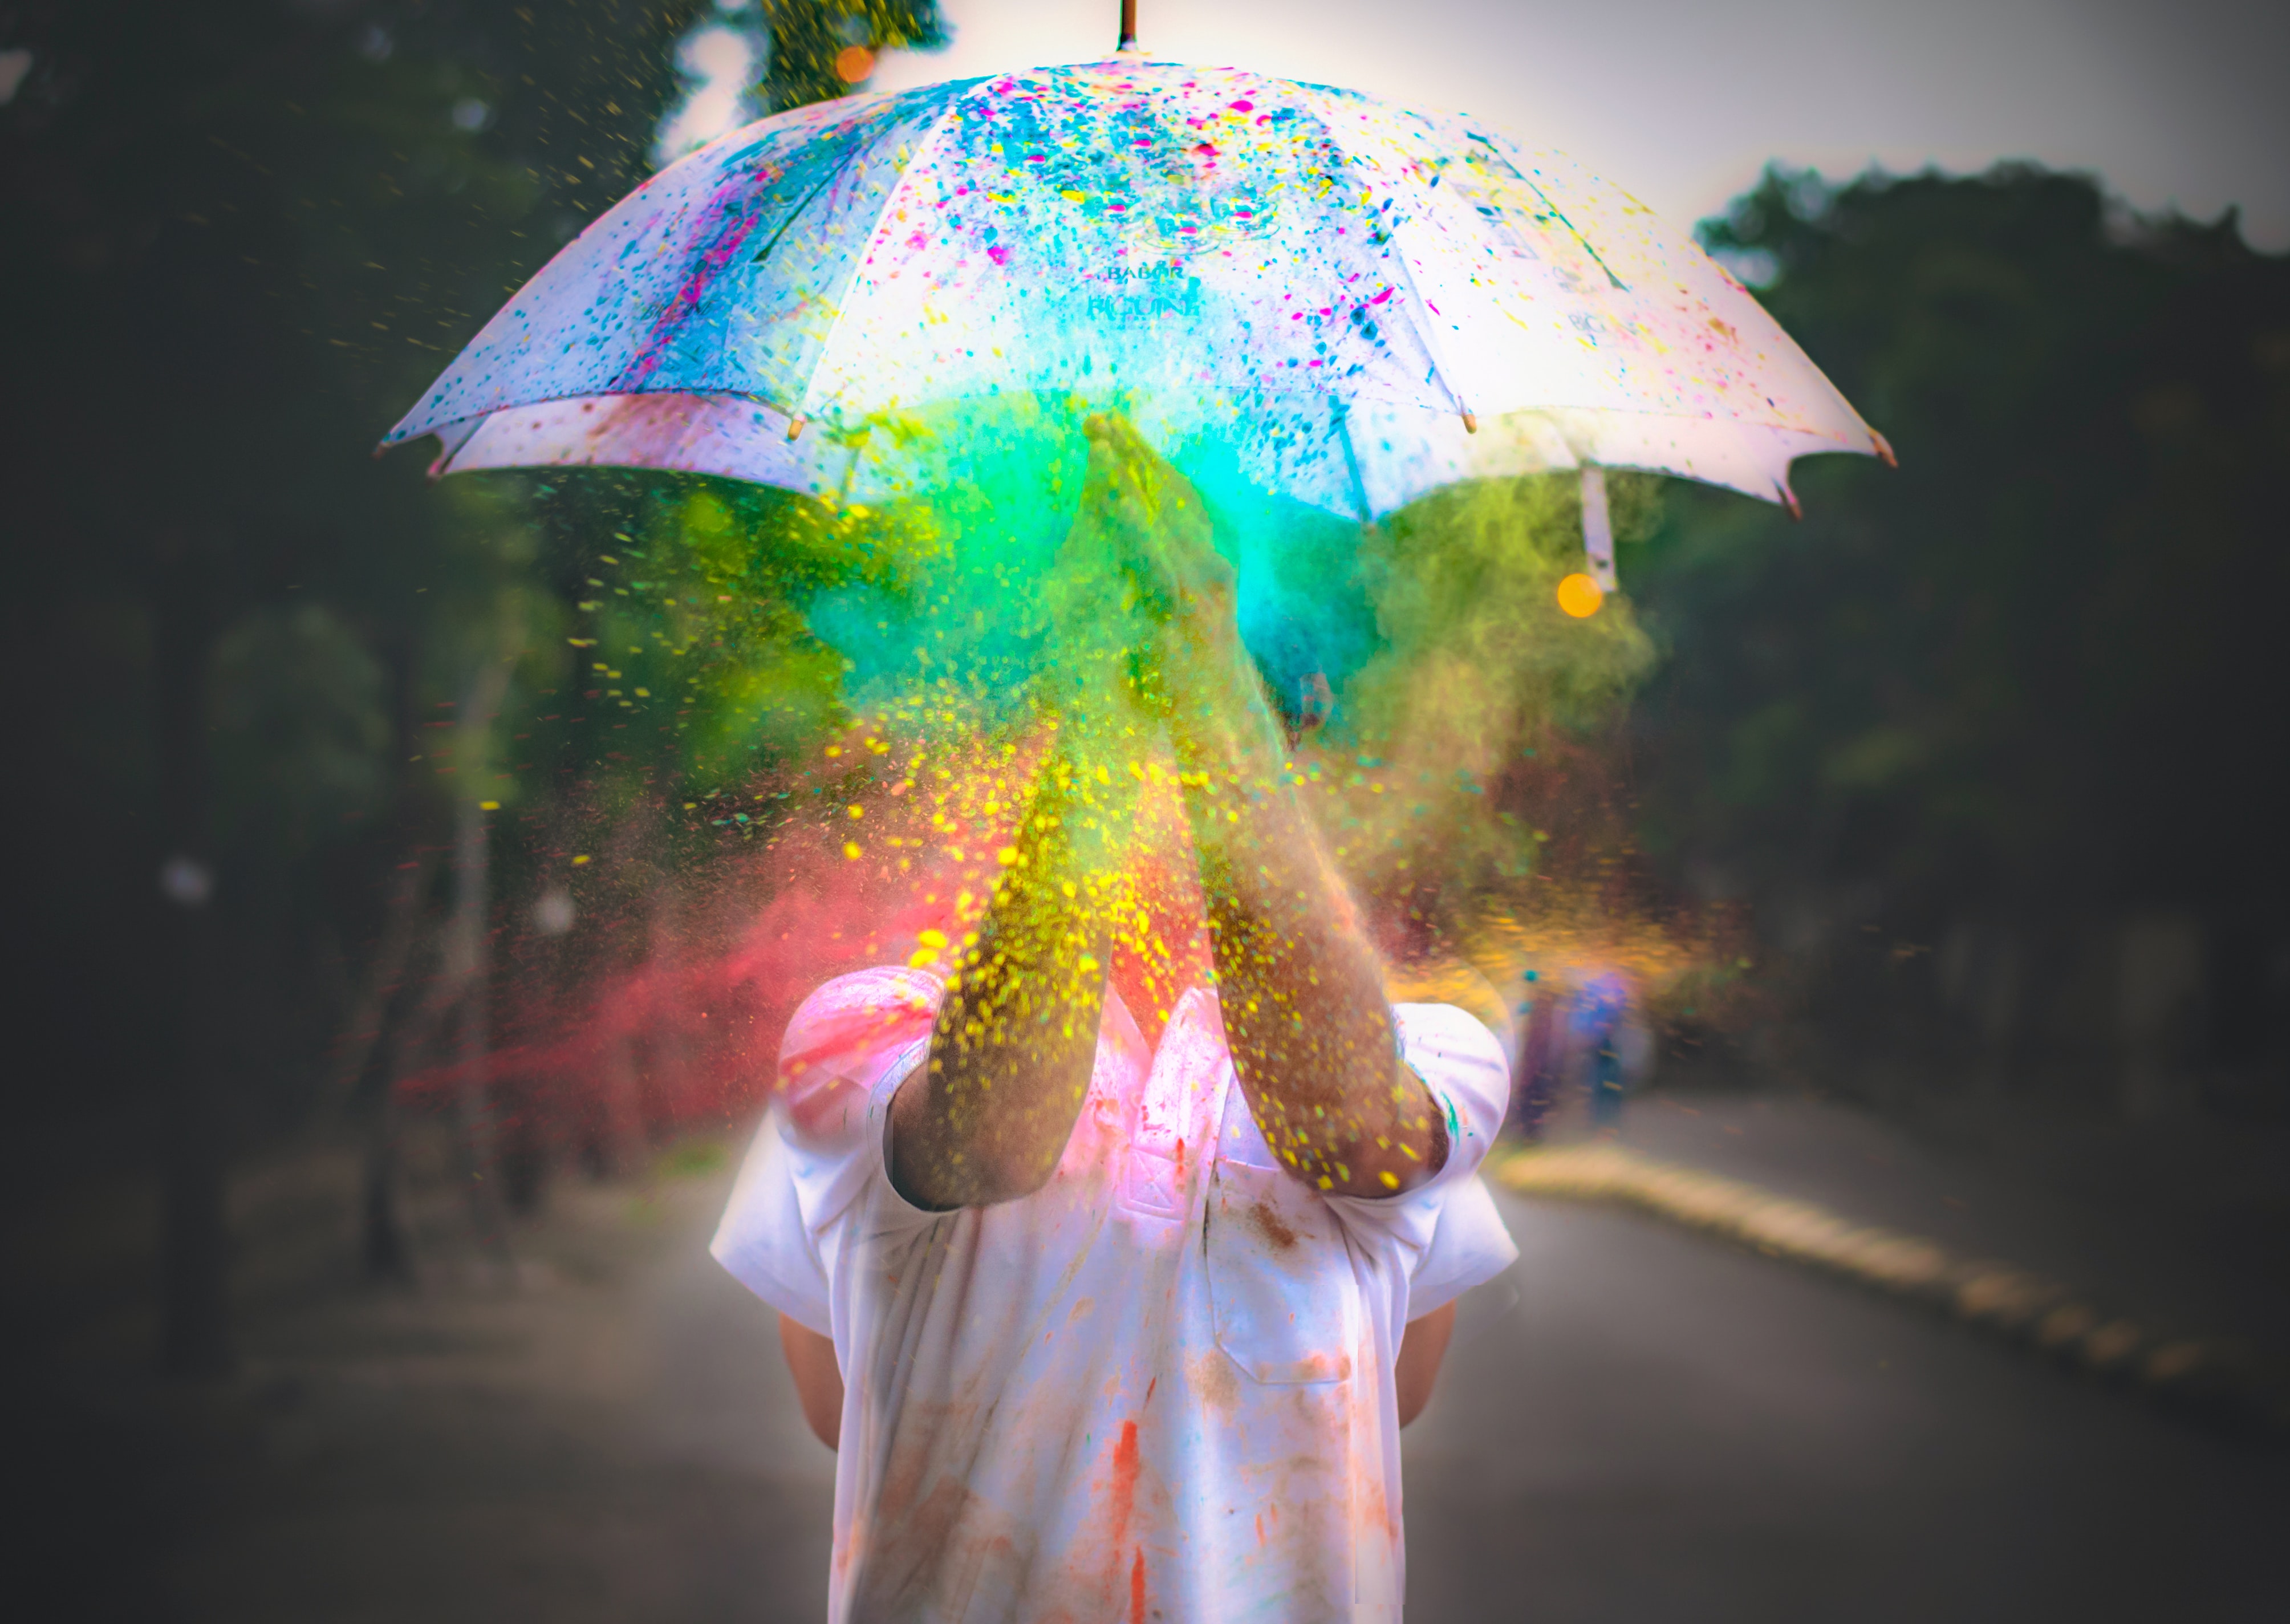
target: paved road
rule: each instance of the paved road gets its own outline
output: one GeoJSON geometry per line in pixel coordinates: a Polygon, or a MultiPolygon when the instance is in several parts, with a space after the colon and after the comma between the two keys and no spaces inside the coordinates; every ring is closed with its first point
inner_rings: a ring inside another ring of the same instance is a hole
{"type": "MultiPolygon", "coordinates": [[[[1894,1304],[1631,1216],[1502,1198],[1521,1262],[1466,1302],[1442,1393],[1406,1437],[1412,1607],[1414,1624],[1861,1621],[2279,1620],[2290,1612],[2290,1460],[2204,1435],[1894,1304]]],[[[651,1284],[661,1368],[648,1424],[666,1452],[735,1484],[748,1479],[775,1526],[770,1540],[720,1554],[726,1619],[814,1620],[822,1602],[829,1459],[802,1431],[764,1316],[689,1253],[651,1284]]]]}
{"type": "Polygon", "coordinates": [[[1666,1620],[2283,1620],[2290,1608],[2290,1460],[2204,1436],[1886,1300],[1623,1213],[1501,1199],[1522,1258],[1511,1273],[1467,1300],[1440,1394],[1405,1438],[1412,1621],[1421,1624],[1506,1620],[1662,1624],[1666,1620]]]}
{"type": "MultiPolygon", "coordinates": [[[[2290,1460],[2205,1436],[1884,1300],[1626,1215],[1504,1200],[1522,1262],[1466,1301],[1443,1390],[1406,1438],[1411,1583],[1414,1624],[1694,1620],[2210,1620],[2290,1617],[2290,1460]]],[[[700,1250],[725,1181],[722,1174],[681,1182],[630,1224],[624,1194],[585,1196],[523,1243],[540,1275],[516,1294],[438,1290],[407,1302],[360,1301],[275,1324],[252,1340],[256,1372],[241,1409],[198,1421],[196,1449],[172,1458],[150,1548],[164,1554],[155,1588],[126,1585],[143,1538],[118,1524],[89,1553],[117,1566],[120,1608],[65,1608],[48,1616],[213,1619],[236,1624],[548,1620],[548,1624],[815,1624],[823,1614],[832,1460],[803,1429],[769,1315],[700,1250]]],[[[120,1476],[106,1469],[90,1501],[116,1508],[120,1476]]]]}

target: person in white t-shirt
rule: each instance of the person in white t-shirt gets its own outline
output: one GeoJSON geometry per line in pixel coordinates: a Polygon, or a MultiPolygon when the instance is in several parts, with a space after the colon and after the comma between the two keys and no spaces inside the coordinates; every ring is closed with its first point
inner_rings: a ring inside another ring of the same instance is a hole
{"type": "Polygon", "coordinates": [[[1237,637],[1230,573],[1214,556],[1197,497],[1123,422],[1093,420],[1090,481],[1065,560],[1056,726],[1000,886],[951,966],[868,970],[820,988],[792,1018],[781,1053],[778,1092],[713,1244],[716,1257],[781,1314],[782,1340],[813,1430],[837,1452],[831,1624],[1292,1624],[1399,1619],[1404,1588],[1398,1429],[1427,1400],[1461,1295],[1516,1256],[1476,1171],[1504,1116],[1509,1069],[1493,1035],[1458,1007],[1387,1003],[1380,964],[1293,788],[1281,732],[1237,637]],[[1136,966],[1183,970],[1182,924],[1147,918],[1134,888],[1139,741],[1165,735],[1181,785],[1206,962],[1181,994],[1136,966]]]}

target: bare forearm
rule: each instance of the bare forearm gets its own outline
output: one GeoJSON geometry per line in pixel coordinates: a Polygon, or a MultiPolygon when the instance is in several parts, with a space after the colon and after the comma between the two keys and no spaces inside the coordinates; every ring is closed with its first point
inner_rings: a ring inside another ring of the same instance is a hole
{"type": "Polygon", "coordinates": [[[1076,536],[1097,538],[1125,586],[1100,598],[1119,604],[1143,681],[1142,700],[1165,722],[1178,755],[1206,900],[1223,1016],[1237,1075],[1259,1126],[1289,1167],[1324,1190],[1380,1196],[1411,1187],[1445,1161],[1445,1134],[1427,1090],[1399,1061],[1378,966],[1286,779],[1285,745],[1237,637],[1236,574],[1214,548],[1213,527],[1197,493],[1123,420],[1091,419],[1091,472],[1076,536]]]}
{"type": "Polygon", "coordinates": [[[901,1089],[893,1106],[892,1175],[901,1193],[919,1205],[943,1209],[1009,1200],[1041,1187],[1062,1154],[1091,1076],[1103,991],[1110,912],[1105,893],[1113,876],[1109,855],[1123,837],[1122,792],[1110,779],[1101,784],[1071,736],[1063,733],[1042,771],[985,915],[955,956],[924,1072],[901,1089]]]}
{"type": "Polygon", "coordinates": [[[1092,1074],[1119,874],[1136,792],[1128,764],[1140,753],[1147,716],[1140,708],[1133,655],[1144,643],[1137,584],[1120,545],[1122,498],[1108,469],[1094,463],[1092,483],[1041,596],[1050,626],[1041,695],[1056,737],[985,917],[961,946],[933,1032],[925,1075],[902,1087],[893,1108],[893,1182],[917,1204],[941,1208],[991,1204],[1031,1193],[1050,1178],[1069,1137],[1092,1074]]]}
{"type": "Polygon", "coordinates": [[[1395,1399],[1399,1425],[1405,1427],[1421,1412],[1432,1394],[1454,1327],[1457,1306],[1452,1301],[1429,1314],[1414,1319],[1405,1326],[1394,1372],[1395,1399]]]}
{"type": "MultiPolygon", "coordinates": [[[[1296,799],[1285,760],[1269,747],[1272,729],[1213,723],[1180,730],[1179,753],[1217,957],[1228,1028],[1244,1035],[1247,1046],[1277,1060],[1280,1076],[1316,1069],[1339,1055],[1345,1060],[1322,1080],[1330,1095],[1357,1092],[1368,1074],[1382,1078],[1394,1053],[1392,1028],[1375,955],[1351,916],[1350,900],[1325,859],[1314,828],[1296,799]],[[1313,1034],[1311,1055],[1295,1052],[1303,1033],[1313,1034]]],[[[1332,1098],[1301,1102],[1325,1107],[1332,1098]]]]}
{"type": "Polygon", "coordinates": [[[817,1437],[832,1451],[838,1447],[840,1418],[845,1394],[832,1341],[781,1313],[778,1318],[783,1351],[807,1423],[817,1437]]]}
{"type": "Polygon", "coordinates": [[[1266,1138],[1289,1165],[1324,1190],[1380,1196],[1413,1187],[1445,1161],[1445,1132],[1425,1088],[1400,1061],[1378,960],[1295,793],[1279,735],[1236,651],[1200,663],[1173,684],[1173,714],[1218,968],[1222,1012],[1238,1073],[1266,1138]]]}

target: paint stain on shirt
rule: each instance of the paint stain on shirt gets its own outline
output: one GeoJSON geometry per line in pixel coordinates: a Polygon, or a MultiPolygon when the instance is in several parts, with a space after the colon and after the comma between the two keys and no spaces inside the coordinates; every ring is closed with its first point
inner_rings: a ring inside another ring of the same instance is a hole
{"type": "Polygon", "coordinates": [[[1221,1348],[1213,1347],[1187,1360],[1189,1385],[1207,1407],[1221,1413],[1229,1412],[1239,1400],[1237,1371],[1221,1348]]]}
{"type": "Polygon", "coordinates": [[[1140,1468],[1137,1424],[1133,1420],[1123,1421],[1121,1434],[1114,1452],[1109,1500],[1113,1539],[1119,1541],[1125,1537],[1132,1516],[1140,1468]]]}
{"type": "Polygon", "coordinates": [[[1285,1252],[1293,1249],[1299,1241],[1296,1232],[1280,1215],[1269,1202],[1260,1199],[1252,1207],[1248,1214],[1250,1221],[1262,1237],[1276,1252],[1285,1252]]]}

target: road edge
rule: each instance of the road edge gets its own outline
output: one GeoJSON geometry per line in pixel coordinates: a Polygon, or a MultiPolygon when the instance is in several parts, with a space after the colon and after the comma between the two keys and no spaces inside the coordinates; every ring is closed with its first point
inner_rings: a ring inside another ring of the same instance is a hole
{"type": "Polygon", "coordinates": [[[1619,1205],[1909,1301],[2121,1390],[2135,1393],[2176,1412],[2290,1445],[2290,1372],[2244,1341],[2181,1334],[2107,1311],[2057,1281],[1998,1260],[1965,1258],[1930,1238],[1854,1222],[1821,1205],[1697,1169],[1647,1158],[1611,1141],[1498,1150],[1488,1161],[1488,1174],[1511,1192],[1529,1197],[1619,1205]]]}

